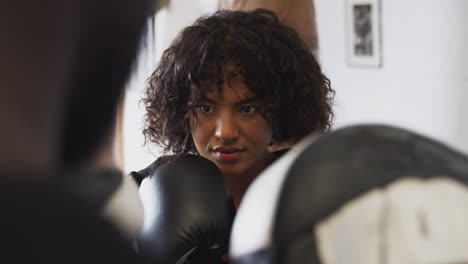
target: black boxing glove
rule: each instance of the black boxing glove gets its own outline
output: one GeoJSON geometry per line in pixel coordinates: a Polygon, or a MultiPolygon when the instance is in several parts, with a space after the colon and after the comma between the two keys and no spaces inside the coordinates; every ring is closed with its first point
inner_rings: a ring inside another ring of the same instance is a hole
{"type": "Polygon", "coordinates": [[[235,210],[229,189],[219,168],[212,162],[200,156],[194,155],[182,155],[157,168],[140,171],[139,176],[147,176],[142,179],[140,187],[140,194],[144,210],[143,228],[138,240],[140,253],[146,258],[155,260],[159,263],[224,263],[223,259],[228,250],[228,243],[235,210]],[[146,171],[149,175],[140,175],[146,171]]]}

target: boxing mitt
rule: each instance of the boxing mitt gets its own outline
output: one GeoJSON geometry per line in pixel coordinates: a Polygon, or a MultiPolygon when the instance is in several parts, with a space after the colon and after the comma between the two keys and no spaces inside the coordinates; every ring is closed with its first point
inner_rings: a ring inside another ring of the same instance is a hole
{"type": "Polygon", "coordinates": [[[367,125],[344,128],[305,143],[300,150],[291,151],[276,162],[256,179],[248,190],[240,207],[233,228],[230,252],[235,264],[259,263],[360,264],[389,263],[463,263],[468,261],[468,254],[465,246],[468,242],[468,234],[464,227],[468,214],[466,207],[468,200],[468,157],[434,140],[400,128],[376,125],[367,125]]]}
{"type": "MultiPolygon", "coordinates": [[[[161,263],[224,263],[223,258],[227,252],[230,233],[235,210],[229,190],[222,173],[214,163],[198,155],[182,155],[153,170],[143,170],[150,173],[141,179],[140,194],[144,210],[144,218],[142,231],[138,239],[139,253],[148,259],[152,259],[161,263]]],[[[141,170],[138,176],[142,176],[141,170]]]]}

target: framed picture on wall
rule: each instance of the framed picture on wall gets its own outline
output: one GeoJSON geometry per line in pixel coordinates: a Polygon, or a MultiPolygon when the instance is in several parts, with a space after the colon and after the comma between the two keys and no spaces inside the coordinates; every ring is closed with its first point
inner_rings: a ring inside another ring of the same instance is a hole
{"type": "Polygon", "coordinates": [[[346,19],[347,42],[347,57],[349,65],[358,66],[380,67],[382,65],[381,46],[380,5],[380,0],[346,0],[347,20],[346,19]]]}

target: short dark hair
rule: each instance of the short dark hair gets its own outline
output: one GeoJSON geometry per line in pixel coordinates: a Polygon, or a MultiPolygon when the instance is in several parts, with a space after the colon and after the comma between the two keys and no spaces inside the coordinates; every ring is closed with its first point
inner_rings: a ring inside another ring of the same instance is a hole
{"type": "Polygon", "coordinates": [[[115,1],[85,1],[88,8],[83,8],[83,13],[80,22],[78,34],[77,53],[75,67],[71,73],[69,94],[65,103],[64,136],[62,149],[65,166],[74,166],[88,161],[93,153],[98,149],[106,137],[110,136],[115,120],[118,103],[132,68],[146,23],[150,13],[150,1],[139,1],[117,0],[115,1]]]}
{"type": "Polygon", "coordinates": [[[251,12],[220,10],[211,15],[199,18],[193,25],[185,28],[165,51],[156,69],[149,79],[146,93],[142,101],[146,109],[144,134],[147,141],[151,141],[176,154],[189,152],[196,153],[190,130],[189,116],[194,107],[189,104],[191,86],[196,88],[195,96],[202,96],[214,82],[221,87],[226,66],[231,64],[236,66],[242,74],[248,87],[263,104],[262,112],[273,129],[273,143],[295,143],[307,135],[315,131],[328,131],[331,127],[333,117],[332,106],[334,92],[331,88],[329,79],[322,73],[321,68],[311,51],[295,30],[281,23],[275,13],[264,9],[258,9],[251,12]]]}

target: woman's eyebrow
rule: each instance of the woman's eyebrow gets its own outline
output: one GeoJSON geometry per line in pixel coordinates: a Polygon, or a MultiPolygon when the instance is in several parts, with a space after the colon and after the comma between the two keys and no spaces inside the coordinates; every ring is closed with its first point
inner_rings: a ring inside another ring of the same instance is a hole
{"type": "Polygon", "coordinates": [[[200,96],[199,102],[205,102],[213,104],[214,104],[218,103],[214,100],[206,96],[202,96],[201,98],[200,96]]]}
{"type": "Polygon", "coordinates": [[[188,105],[195,106],[201,103],[205,103],[214,104],[218,103],[216,101],[205,96],[203,96],[199,98],[193,98],[188,101],[188,105]]]}
{"type": "Polygon", "coordinates": [[[252,103],[256,103],[260,100],[255,96],[247,98],[241,100],[237,102],[236,101],[236,105],[242,105],[252,103]]]}

